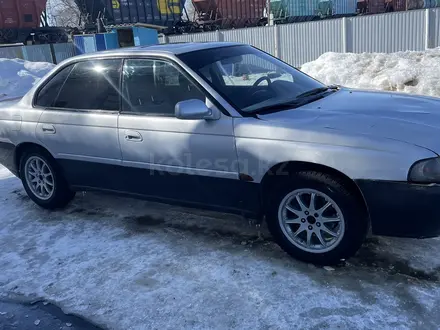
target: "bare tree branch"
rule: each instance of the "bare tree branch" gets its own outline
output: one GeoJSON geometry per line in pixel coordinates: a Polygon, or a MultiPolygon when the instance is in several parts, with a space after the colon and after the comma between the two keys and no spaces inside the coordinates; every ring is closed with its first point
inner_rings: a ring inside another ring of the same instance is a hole
{"type": "Polygon", "coordinates": [[[195,9],[193,4],[191,0],[186,0],[184,7],[183,13],[182,14],[182,18],[183,20],[187,20],[194,21],[197,17],[195,9]]]}
{"type": "Polygon", "coordinates": [[[66,27],[79,27],[82,21],[81,12],[76,4],[74,0],[49,0],[47,3],[47,10],[50,21],[52,25],[66,27]]]}

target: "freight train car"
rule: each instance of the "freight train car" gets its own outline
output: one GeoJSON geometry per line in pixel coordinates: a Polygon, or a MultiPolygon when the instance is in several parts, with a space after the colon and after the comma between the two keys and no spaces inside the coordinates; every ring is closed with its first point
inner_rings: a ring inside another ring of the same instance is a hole
{"type": "Polygon", "coordinates": [[[91,27],[88,32],[95,32],[98,26],[103,25],[108,28],[143,23],[164,27],[161,32],[169,34],[249,27],[267,24],[267,10],[270,3],[270,10],[276,24],[300,22],[354,16],[361,14],[368,14],[433,7],[438,5],[440,0],[75,0],[87,21],[86,28],[91,27]],[[185,1],[191,2],[195,10],[195,15],[188,16],[185,10],[185,1]]]}
{"type": "Polygon", "coordinates": [[[267,21],[264,16],[267,0],[243,0],[239,1],[233,0],[192,0],[195,9],[198,17],[197,23],[202,26],[206,30],[214,30],[220,28],[239,28],[262,25],[267,21]]]}
{"type": "Polygon", "coordinates": [[[271,13],[273,14],[274,20],[277,23],[286,23],[319,20],[325,18],[335,18],[347,16],[355,16],[357,13],[357,0],[270,0],[271,13]]]}
{"type": "Polygon", "coordinates": [[[185,0],[92,0],[75,0],[82,13],[88,18],[87,25],[96,25],[97,21],[101,19],[105,26],[132,25],[138,23],[150,24],[164,27],[165,32],[172,32],[174,28],[181,23],[184,9],[185,0]]]}
{"type": "Polygon", "coordinates": [[[440,0],[358,0],[357,6],[358,8],[358,12],[362,14],[376,14],[388,12],[403,11],[428,8],[440,7],[440,0]]]}
{"type": "Polygon", "coordinates": [[[37,44],[46,43],[66,42],[68,37],[63,29],[50,27],[41,27],[41,16],[45,9],[47,0],[0,0],[0,44],[15,43],[37,44]]]}

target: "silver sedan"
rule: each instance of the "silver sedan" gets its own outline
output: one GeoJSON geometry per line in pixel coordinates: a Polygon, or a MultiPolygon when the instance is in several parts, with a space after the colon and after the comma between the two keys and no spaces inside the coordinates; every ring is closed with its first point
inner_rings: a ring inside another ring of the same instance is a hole
{"type": "Polygon", "coordinates": [[[130,48],[73,57],[56,66],[19,101],[0,110],[0,162],[21,179],[28,195],[39,206],[49,209],[64,207],[73,199],[76,191],[91,190],[128,195],[167,203],[240,214],[245,217],[265,221],[278,244],[287,252],[298,259],[321,264],[335,263],[356,253],[370,229],[377,235],[424,238],[440,235],[440,225],[435,206],[440,196],[440,138],[440,99],[392,93],[364,91],[324,85],[285,63],[251,46],[234,43],[189,43],[130,48]]]}

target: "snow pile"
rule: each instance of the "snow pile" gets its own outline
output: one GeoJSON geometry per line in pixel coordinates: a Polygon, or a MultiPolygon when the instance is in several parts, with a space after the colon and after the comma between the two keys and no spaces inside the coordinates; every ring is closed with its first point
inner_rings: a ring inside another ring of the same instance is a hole
{"type": "Polygon", "coordinates": [[[54,64],[43,62],[31,62],[18,59],[8,59],[0,58],[0,100],[23,96],[33,85],[37,81],[53,68],[54,64]]]}
{"type": "Polygon", "coordinates": [[[321,56],[316,60],[305,64],[301,67],[302,71],[326,84],[338,84],[346,87],[368,89],[384,90],[420,94],[440,97],[440,48],[423,51],[411,51],[392,53],[388,54],[382,53],[364,53],[360,54],[348,53],[336,53],[332,52],[326,53],[321,56]]]}

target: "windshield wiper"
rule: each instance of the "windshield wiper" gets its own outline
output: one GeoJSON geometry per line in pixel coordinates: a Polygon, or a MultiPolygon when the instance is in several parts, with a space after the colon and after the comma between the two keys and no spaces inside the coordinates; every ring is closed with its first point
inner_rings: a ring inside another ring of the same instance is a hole
{"type": "Polygon", "coordinates": [[[328,91],[329,89],[332,90],[336,90],[340,88],[337,86],[331,85],[329,86],[315,88],[306,92],[300,94],[295,97],[298,99],[314,95],[320,94],[320,93],[328,91]]]}
{"type": "Polygon", "coordinates": [[[289,101],[285,102],[278,103],[266,106],[264,106],[253,111],[251,113],[263,114],[267,114],[284,110],[293,109],[315,101],[320,99],[324,97],[323,93],[329,90],[336,90],[340,88],[337,86],[327,86],[313,89],[303,93],[297,96],[293,99],[289,101]]]}
{"type": "Polygon", "coordinates": [[[287,110],[297,108],[304,105],[315,101],[324,97],[321,95],[313,95],[306,97],[302,97],[301,99],[295,98],[295,99],[288,102],[279,103],[259,108],[258,110],[253,111],[254,113],[261,114],[267,114],[280,111],[283,110],[287,110]]]}

